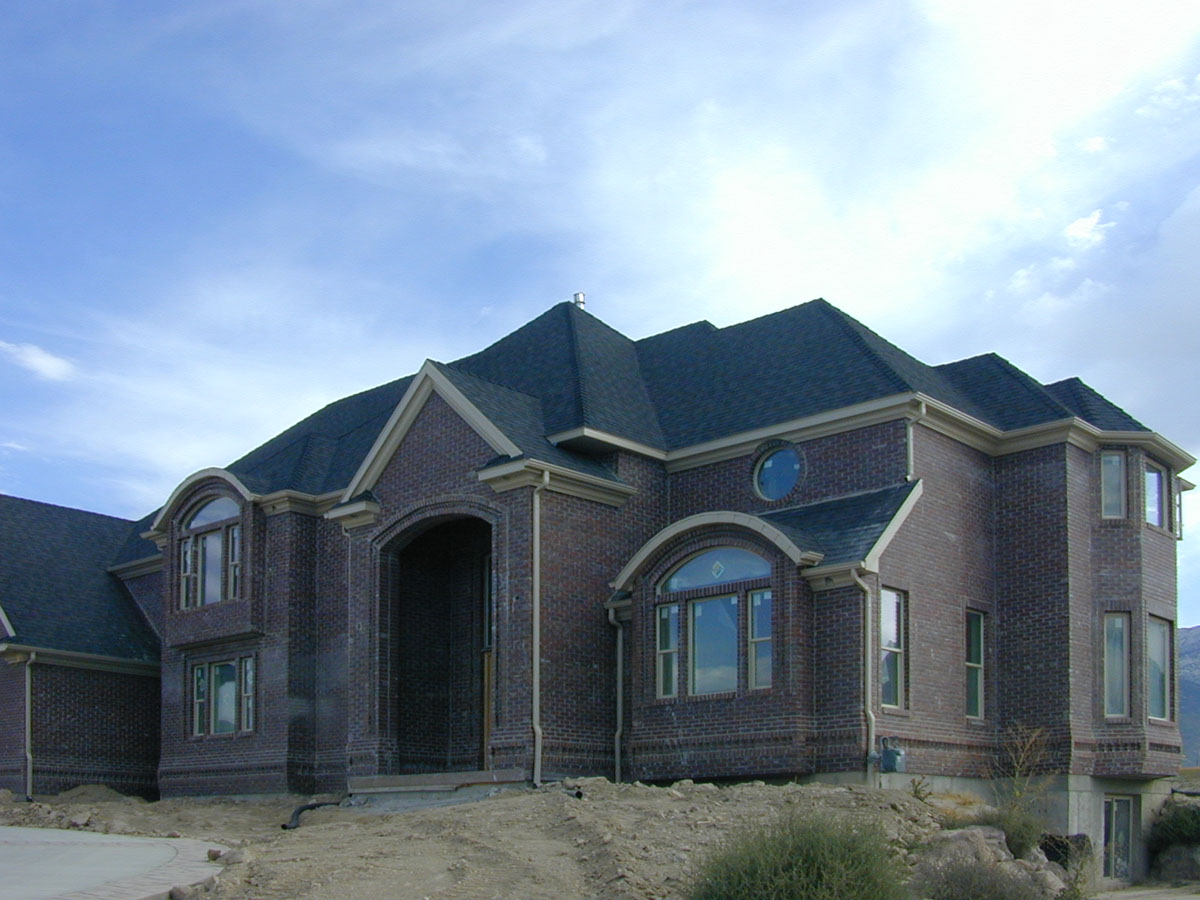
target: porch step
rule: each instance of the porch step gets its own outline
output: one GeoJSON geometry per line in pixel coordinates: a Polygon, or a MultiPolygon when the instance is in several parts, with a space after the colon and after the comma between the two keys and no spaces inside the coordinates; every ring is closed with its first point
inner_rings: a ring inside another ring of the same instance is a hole
{"type": "Polygon", "coordinates": [[[526,781],[525,770],[518,768],[398,775],[361,776],[348,778],[347,783],[348,792],[352,795],[379,794],[450,794],[466,787],[483,785],[520,784],[526,781]]]}

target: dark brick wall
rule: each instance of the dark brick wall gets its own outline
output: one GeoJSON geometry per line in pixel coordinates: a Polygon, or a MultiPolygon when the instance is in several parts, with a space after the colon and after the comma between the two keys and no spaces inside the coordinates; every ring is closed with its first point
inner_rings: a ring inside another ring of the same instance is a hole
{"type": "Polygon", "coordinates": [[[25,796],[25,663],[10,664],[0,660],[0,789],[8,789],[17,797],[25,796]]]}
{"type": "Polygon", "coordinates": [[[56,793],[81,784],[101,783],[128,794],[155,795],[155,772],[159,749],[158,710],[158,678],[35,663],[32,668],[34,793],[56,793]]]}

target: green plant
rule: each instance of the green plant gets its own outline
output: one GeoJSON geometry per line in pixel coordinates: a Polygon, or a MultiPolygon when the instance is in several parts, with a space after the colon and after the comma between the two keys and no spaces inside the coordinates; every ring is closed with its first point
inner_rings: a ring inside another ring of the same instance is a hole
{"type": "Polygon", "coordinates": [[[693,900],[903,900],[908,896],[903,869],[891,852],[881,831],[872,826],[854,825],[842,819],[804,818],[793,814],[734,835],[701,863],[691,882],[688,896],[693,900]]]}
{"type": "Polygon", "coordinates": [[[1170,801],[1162,806],[1151,825],[1146,836],[1147,848],[1152,855],[1156,855],[1172,844],[1200,845],[1200,805],[1170,801]]]}
{"type": "Polygon", "coordinates": [[[921,802],[927,802],[933,791],[927,779],[922,775],[912,779],[909,784],[909,791],[914,798],[921,802]]]}
{"type": "Polygon", "coordinates": [[[1044,895],[1025,873],[972,859],[945,859],[937,863],[919,865],[914,873],[912,886],[920,897],[930,900],[1043,900],[1044,895]]]}

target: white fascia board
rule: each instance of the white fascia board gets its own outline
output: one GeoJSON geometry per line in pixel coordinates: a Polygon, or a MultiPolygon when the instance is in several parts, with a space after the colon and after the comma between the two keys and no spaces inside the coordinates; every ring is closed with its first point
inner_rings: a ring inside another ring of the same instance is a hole
{"type": "Polygon", "coordinates": [[[344,503],[375,485],[411,427],[431,394],[435,392],[498,454],[511,457],[520,456],[521,449],[509,438],[450,382],[431,360],[426,360],[379,434],[341,498],[344,503]]]}
{"type": "Polygon", "coordinates": [[[291,490],[282,490],[259,496],[255,502],[262,508],[265,515],[270,516],[286,513],[296,513],[316,517],[322,516],[338,503],[342,496],[342,491],[336,491],[317,495],[291,490]]]}
{"type": "Polygon", "coordinates": [[[619,507],[638,491],[632,486],[580,472],[536,459],[518,459],[491,466],[476,473],[478,480],[488,484],[498,493],[526,486],[543,484],[543,472],[549,472],[550,478],[545,484],[547,490],[619,507]]]}
{"type": "Polygon", "coordinates": [[[10,620],[4,610],[2,605],[0,605],[0,629],[3,629],[5,637],[14,637],[16,634],[15,630],[12,625],[10,620]]]}
{"type": "Polygon", "coordinates": [[[860,567],[869,572],[878,573],[880,558],[904,523],[921,496],[923,492],[923,481],[917,480],[912,489],[867,555],[860,567]]]}
{"type": "Polygon", "coordinates": [[[810,565],[819,562],[822,557],[820,553],[799,547],[779,529],[759,517],[745,513],[732,511],[714,511],[686,517],[664,528],[648,540],[634,555],[609,585],[613,590],[626,590],[633,578],[652,554],[672,539],[686,532],[709,525],[732,525],[758,533],[775,545],[797,566],[810,565]]]}
{"type": "Polygon", "coordinates": [[[155,535],[162,534],[165,530],[163,526],[173,514],[178,503],[198,482],[211,478],[217,478],[227,482],[245,501],[253,501],[256,497],[235,475],[222,468],[210,467],[198,471],[185,478],[175,489],[156,517],[148,532],[143,533],[143,537],[153,540],[155,535]]]}
{"type": "Polygon", "coordinates": [[[163,555],[145,557],[108,567],[107,571],[123,579],[133,578],[161,571],[164,564],[163,555]]]}
{"type": "Polygon", "coordinates": [[[34,662],[71,668],[77,668],[95,671],[105,671],[139,675],[156,678],[162,676],[160,663],[134,660],[111,656],[52,649],[9,643],[0,643],[0,657],[10,662],[27,662],[33,657],[34,662]]]}
{"type": "Polygon", "coordinates": [[[668,455],[666,451],[601,430],[585,426],[575,428],[546,436],[546,440],[556,445],[583,438],[596,441],[618,449],[622,449],[637,454],[662,461],[667,459],[668,455]]]}

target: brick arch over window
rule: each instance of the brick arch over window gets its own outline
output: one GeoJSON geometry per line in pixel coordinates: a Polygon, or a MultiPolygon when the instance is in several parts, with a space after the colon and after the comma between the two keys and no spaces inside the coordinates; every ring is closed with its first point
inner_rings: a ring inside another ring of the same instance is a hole
{"type": "MultiPolygon", "coordinates": [[[[398,549],[430,529],[453,519],[476,518],[483,520],[494,529],[501,529],[506,523],[506,517],[503,511],[468,497],[447,497],[437,501],[404,510],[391,517],[375,534],[371,542],[376,554],[400,537],[401,543],[389,549],[398,549]]],[[[497,548],[497,553],[503,553],[503,548],[497,548]]],[[[497,534],[497,541],[503,535],[497,534]]]]}
{"type": "Polygon", "coordinates": [[[611,583],[612,587],[619,591],[629,590],[635,578],[645,570],[651,561],[661,556],[664,550],[676,544],[679,539],[696,530],[724,527],[735,532],[749,532],[777,548],[796,565],[814,565],[822,559],[821,553],[801,547],[781,530],[760,518],[752,515],[731,511],[718,511],[700,514],[684,518],[661,530],[640,548],[611,583]]]}

